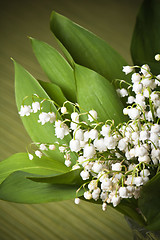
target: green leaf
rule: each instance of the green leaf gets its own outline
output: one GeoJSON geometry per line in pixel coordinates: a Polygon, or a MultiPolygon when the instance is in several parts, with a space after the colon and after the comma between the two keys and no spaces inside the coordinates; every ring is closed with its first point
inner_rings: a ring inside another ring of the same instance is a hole
{"type": "Polygon", "coordinates": [[[12,173],[19,170],[24,171],[30,173],[47,176],[50,175],[57,174],[61,174],[70,170],[71,169],[67,167],[62,163],[56,160],[54,160],[45,156],[43,156],[39,159],[35,154],[33,160],[29,160],[28,154],[26,153],[17,153],[4,160],[0,162],[0,183],[7,177],[12,173]]]}
{"type": "MultiPolygon", "coordinates": [[[[23,100],[26,96],[30,96],[25,102],[27,105],[32,103],[32,99],[31,96],[35,93],[39,95],[40,97],[45,98],[49,98],[49,97],[42,87],[40,85],[36,79],[32,76],[20,65],[14,61],[15,69],[15,86],[16,100],[17,106],[19,111],[22,104],[23,100]]],[[[54,143],[58,141],[61,144],[67,144],[71,140],[71,136],[70,135],[64,136],[66,137],[62,140],[56,138],[53,124],[47,123],[46,124],[42,126],[38,121],[39,114],[38,112],[36,113],[32,113],[28,116],[22,117],[22,121],[27,131],[33,142],[51,143],[55,144],[54,143]]],[[[61,154],[57,147],[54,151],[49,151],[45,152],[47,156],[52,157],[57,160],[63,162],[64,162],[64,158],[62,152],[61,154]]],[[[43,111],[47,112],[51,112],[50,105],[50,104],[45,102],[43,105],[43,111]]],[[[76,155],[72,153],[72,158],[73,164],[76,160],[76,155]]],[[[57,110],[53,103],[52,106],[52,111],[57,112],[57,110]]]]}
{"type": "Polygon", "coordinates": [[[59,184],[54,184],[44,183],[34,182],[27,178],[33,176],[33,174],[27,173],[21,171],[17,171],[8,176],[0,185],[0,199],[2,200],[14,202],[19,203],[31,203],[29,204],[42,203],[56,201],[72,199],[76,197],[77,196],[79,196],[83,195],[83,190],[79,191],[77,195],[76,195],[76,191],[79,187],[75,185],[59,184]]]}
{"type": "Polygon", "coordinates": [[[159,72],[159,64],[158,62],[154,60],[154,56],[158,53],[160,53],[160,29],[159,25],[160,19],[160,1],[158,0],[144,0],[143,3],[137,16],[136,23],[133,34],[131,45],[131,53],[133,61],[135,65],[149,64],[150,67],[154,74],[158,74],[159,72]]]}
{"type": "Polygon", "coordinates": [[[41,41],[31,38],[32,46],[34,52],[36,57],[42,68],[50,80],[54,83],[60,87],[67,99],[76,102],[76,94],[75,81],[73,73],[73,70],[66,60],[62,57],[58,51],[49,45],[41,41]]]}
{"type": "Polygon", "coordinates": [[[63,53],[66,59],[71,66],[73,69],[74,67],[74,65],[75,63],[71,55],[70,54],[60,41],[55,37],[56,41],[58,42],[59,46],[63,53]]]}
{"type": "Polygon", "coordinates": [[[154,231],[159,231],[159,234],[160,234],[159,228],[160,230],[160,213],[158,214],[157,214],[156,218],[155,216],[153,223],[152,221],[149,225],[148,224],[146,228],[149,230],[154,231]]]}
{"type": "Polygon", "coordinates": [[[116,210],[120,212],[126,216],[130,217],[132,219],[142,226],[145,226],[146,224],[144,220],[144,219],[141,214],[139,214],[137,210],[138,208],[137,204],[137,200],[133,199],[123,199],[115,208],[116,210]]]}
{"type": "Polygon", "coordinates": [[[122,114],[123,109],[123,105],[120,100],[112,84],[106,79],[94,71],[82,66],[76,65],[75,68],[75,75],[77,87],[77,96],[78,102],[81,108],[82,108],[86,111],[88,111],[93,109],[97,111],[98,115],[98,121],[103,121],[104,123],[107,119],[114,120],[116,124],[120,123],[121,122],[126,121],[126,117],[122,114]]]}
{"type": "Polygon", "coordinates": [[[56,37],[63,45],[71,55],[74,61],[79,64],[87,67],[97,72],[105,77],[110,81],[114,79],[124,79],[124,78],[128,79],[128,76],[124,76],[124,73],[122,73],[122,66],[127,64],[125,60],[113,49],[103,40],[98,37],[97,36],[78,25],[67,18],[53,11],[51,15],[50,26],[52,31],[56,37]]]}
{"type": "MultiPolygon", "coordinates": [[[[120,203],[115,207],[114,208],[112,204],[109,204],[110,207],[121,213],[126,216],[127,216],[132,219],[139,224],[139,225],[144,226],[146,227],[146,223],[145,223],[144,219],[141,214],[139,214],[137,210],[138,208],[137,204],[137,200],[136,200],[132,198],[133,199],[122,199],[120,203]]],[[[88,200],[85,199],[84,196],[81,196],[80,198],[81,200],[90,202],[96,204],[102,204],[102,200],[100,199],[99,198],[96,202],[94,199],[88,200]]]]}
{"type": "MultiPolygon", "coordinates": [[[[55,101],[59,106],[63,106],[63,103],[67,101],[67,100],[64,95],[62,91],[59,86],[56,85],[56,84],[45,82],[40,80],[38,81],[45,91],[53,101],[55,101]]],[[[73,112],[73,108],[71,104],[68,103],[64,105],[67,107],[67,111],[71,113],[73,112]]]]}
{"type": "Polygon", "coordinates": [[[31,179],[33,181],[46,183],[63,184],[79,185],[79,186],[84,183],[84,182],[80,176],[80,171],[81,173],[82,169],[78,169],[76,170],[72,170],[68,172],[61,174],[63,173],[59,173],[59,175],[53,176],[46,176],[48,177],[43,176],[39,177],[35,176],[33,177],[29,177],[29,179],[31,179]]]}
{"type": "Polygon", "coordinates": [[[140,209],[146,218],[147,220],[147,228],[151,230],[155,231],[160,229],[160,211],[159,213],[160,207],[160,173],[155,176],[149,181],[143,187],[141,191],[141,196],[138,201],[138,205],[140,209]]]}

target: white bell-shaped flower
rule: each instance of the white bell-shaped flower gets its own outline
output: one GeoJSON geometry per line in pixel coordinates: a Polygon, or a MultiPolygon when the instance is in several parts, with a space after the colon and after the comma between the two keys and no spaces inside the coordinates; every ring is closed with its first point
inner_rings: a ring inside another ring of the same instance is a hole
{"type": "Polygon", "coordinates": [[[133,73],[131,78],[132,82],[132,83],[139,82],[141,79],[141,75],[138,73],[133,73]]]}
{"type": "Polygon", "coordinates": [[[90,176],[88,171],[84,170],[82,172],[81,170],[80,176],[81,176],[83,180],[85,180],[89,179],[89,175],[90,176]]]}
{"type": "Polygon", "coordinates": [[[140,83],[137,82],[133,84],[133,86],[132,90],[137,94],[142,92],[143,87],[144,86],[140,83]]]}
{"type": "Polygon", "coordinates": [[[63,139],[65,135],[65,129],[62,127],[59,127],[55,128],[55,134],[57,138],[63,139]]]}
{"type": "Polygon", "coordinates": [[[56,114],[53,112],[48,112],[48,113],[50,117],[50,121],[49,119],[50,123],[53,123],[56,119],[56,114]]]}
{"type": "Polygon", "coordinates": [[[56,148],[54,144],[50,144],[52,145],[49,145],[49,150],[55,150],[55,148],[56,148]]]}
{"type": "Polygon", "coordinates": [[[78,123],[79,121],[79,114],[77,112],[73,112],[71,115],[71,117],[72,121],[73,121],[78,123]]]}
{"type": "Polygon", "coordinates": [[[116,195],[114,195],[111,200],[111,201],[113,205],[113,207],[116,207],[120,202],[120,196],[116,195]]]}
{"type": "Polygon", "coordinates": [[[91,122],[95,120],[96,118],[97,120],[97,112],[94,110],[90,110],[88,116],[88,120],[91,122]]]}
{"type": "Polygon", "coordinates": [[[128,192],[126,187],[120,187],[119,190],[119,196],[122,198],[128,198],[128,192]]]}
{"type": "Polygon", "coordinates": [[[39,149],[43,151],[46,150],[48,150],[46,146],[46,144],[40,144],[39,149]]]}
{"type": "Polygon", "coordinates": [[[123,66],[123,69],[122,70],[126,75],[132,72],[133,71],[133,67],[129,66],[123,66]]]}
{"type": "Polygon", "coordinates": [[[138,159],[139,162],[148,163],[151,161],[150,157],[147,155],[143,155],[145,156],[139,156],[138,159]]]}
{"type": "Polygon", "coordinates": [[[103,134],[101,135],[105,137],[109,135],[110,130],[110,126],[109,125],[105,126],[107,125],[103,125],[102,128],[101,132],[99,133],[103,134]]]}
{"type": "Polygon", "coordinates": [[[25,106],[21,106],[21,108],[19,112],[19,114],[21,117],[25,116],[29,116],[32,111],[31,106],[23,105],[25,106]]]}
{"type": "Polygon", "coordinates": [[[42,124],[43,125],[48,122],[50,121],[50,115],[48,113],[44,112],[43,112],[39,114],[39,118],[38,122],[42,124]]]}
{"type": "Polygon", "coordinates": [[[94,145],[92,144],[88,145],[90,144],[86,144],[83,150],[83,156],[88,159],[91,158],[93,158],[96,152],[95,149],[94,145]]]}
{"type": "Polygon", "coordinates": [[[150,73],[150,67],[146,64],[145,64],[141,66],[141,70],[142,74],[146,77],[149,77],[150,75],[149,71],[150,73]]]}
{"type": "Polygon", "coordinates": [[[121,163],[117,163],[119,162],[116,163],[111,165],[112,166],[112,170],[115,171],[121,171],[122,167],[121,163]]]}
{"type": "Polygon", "coordinates": [[[103,138],[98,139],[98,138],[94,140],[94,145],[96,149],[100,152],[106,151],[106,149],[107,149],[103,138]]]}
{"type": "Polygon", "coordinates": [[[116,147],[117,143],[116,139],[115,138],[111,136],[108,136],[104,138],[104,142],[107,148],[110,149],[114,149],[116,147]]]}
{"type": "Polygon", "coordinates": [[[69,145],[72,152],[79,152],[81,148],[80,147],[80,141],[76,139],[73,139],[71,140],[69,145]]]}
{"type": "Polygon", "coordinates": [[[97,188],[97,183],[98,185],[97,180],[93,180],[88,184],[88,188],[91,192],[92,191],[96,188],[97,188]]]}
{"type": "Polygon", "coordinates": [[[159,124],[155,124],[153,125],[152,125],[151,129],[151,133],[160,133],[160,125],[159,124]]]}
{"type": "Polygon", "coordinates": [[[128,91],[124,88],[120,89],[119,90],[119,94],[121,97],[125,97],[128,96],[128,91]]]}
{"type": "Polygon", "coordinates": [[[143,146],[137,146],[135,149],[135,156],[140,157],[145,156],[143,155],[148,155],[148,152],[146,148],[142,145],[143,146]]]}
{"type": "Polygon", "coordinates": [[[129,96],[128,99],[127,103],[130,104],[134,103],[135,99],[133,96],[129,96]]]}
{"type": "Polygon", "coordinates": [[[98,136],[98,131],[95,129],[93,129],[89,131],[89,138],[93,140],[97,138],[98,136]]]}
{"type": "Polygon", "coordinates": [[[62,114],[66,114],[67,113],[67,109],[64,105],[62,108],[61,106],[61,112],[62,114]]]}
{"type": "Polygon", "coordinates": [[[71,161],[69,160],[65,160],[65,165],[68,167],[72,166],[71,165],[71,161]]]}
{"type": "Polygon", "coordinates": [[[96,202],[99,198],[100,192],[101,192],[100,188],[97,187],[97,188],[93,190],[92,195],[92,197],[96,202]]]}
{"type": "Polygon", "coordinates": [[[79,204],[80,202],[80,198],[75,198],[75,204],[79,204]]]}
{"type": "Polygon", "coordinates": [[[101,189],[104,190],[109,190],[109,189],[112,185],[112,181],[108,178],[106,178],[103,182],[102,180],[101,189]]]}
{"type": "Polygon", "coordinates": [[[88,200],[92,199],[92,194],[88,191],[87,190],[84,194],[84,198],[88,200]]]}
{"type": "Polygon", "coordinates": [[[136,108],[130,108],[132,109],[128,109],[128,114],[131,119],[135,120],[139,118],[140,116],[140,111],[136,108]]]}
{"type": "Polygon", "coordinates": [[[107,203],[105,201],[102,205],[102,210],[105,211],[106,211],[107,207],[107,203]]]}
{"type": "Polygon", "coordinates": [[[40,103],[38,102],[33,102],[32,105],[33,112],[35,113],[40,110],[40,103]]]}
{"type": "Polygon", "coordinates": [[[33,160],[33,155],[29,153],[28,156],[30,160],[33,160]]]}
{"type": "Polygon", "coordinates": [[[125,150],[127,146],[126,141],[123,140],[125,139],[120,139],[120,141],[118,143],[118,148],[122,151],[124,151],[125,150]]]}
{"type": "Polygon", "coordinates": [[[93,172],[98,173],[102,170],[103,166],[101,163],[97,162],[94,163],[92,168],[93,172]]]}
{"type": "Polygon", "coordinates": [[[42,153],[38,150],[36,150],[35,153],[36,156],[40,158],[42,157],[42,153]]]}
{"type": "Polygon", "coordinates": [[[138,138],[142,141],[144,141],[148,139],[149,137],[149,132],[145,130],[143,131],[141,131],[140,134],[140,138],[138,138]]]}
{"type": "Polygon", "coordinates": [[[143,185],[143,178],[139,176],[138,177],[134,177],[133,182],[136,186],[139,186],[143,185]]]}
{"type": "Polygon", "coordinates": [[[80,141],[83,141],[84,139],[84,133],[82,129],[78,129],[77,131],[76,129],[74,135],[75,139],[76,139],[80,141]]]}
{"type": "Polygon", "coordinates": [[[100,199],[101,197],[102,201],[105,201],[107,199],[108,195],[109,194],[105,191],[103,191],[102,193],[101,191],[100,199]]]}
{"type": "Polygon", "coordinates": [[[140,172],[140,176],[143,177],[148,177],[150,175],[150,171],[148,169],[144,169],[140,172]]]}

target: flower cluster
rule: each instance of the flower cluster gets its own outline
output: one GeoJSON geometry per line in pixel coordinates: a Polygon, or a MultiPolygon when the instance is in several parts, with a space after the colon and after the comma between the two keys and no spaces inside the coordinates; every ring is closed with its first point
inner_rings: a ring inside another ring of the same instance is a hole
{"type": "MultiPolygon", "coordinates": [[[[160,85],[160,75],[153,76],[148,65],[144,65],[141,67],[133,66],[135,67],[126,66],[122,69],[126,74],[130,73],[134,70],[138,71],[132,74],[131,79],[132,84],[125,83],[126,88],[121,87],[116,92],[122,97],[128,98],[126,102],[128,106],[123,109],[123,113],[128,116],[128,122],[115,125],[113,120],[108,120],[104,123],[98,121],[97,112],[93,109],[88,112],[82,112],[80,106],[77,104],[70,103],[75,110],[71,113],[67,113],[66,103],[61,107],[57,108],[59,115],[53,112],[42,112],[42,108],[43,102],[33,102],[32,106],[22,105],[19,114],[22,116],[28,116],[39,111],[39,118],[38,122],[43,125],[47,123],[53,124],[55,128],[55,136],[59,139],[63,139],[66,135],[70,134],[72,138],[67,145],[61,145],[57,142],[49,145],[41,143],[35,153],[39,157],[43,156],[41,151],[54,150],[57,143],[59,149],[64,155],[65,165],[69,167],[72,166],[72,170],[83,168],[80,175],[84,183],[81,187],[85,188],[84,198],[88,200],[102,200],[102,208],[104,211],[109,203],[116,207],[122,199],[129,198],[139,199],[141,187],[153,176],[158,172],[160,161],[160,127],[159,123],[160,113],[160,92],[157,90],[160,85]],[[72,165],[71,152],[77,153],[77,161],[75,165],[72,165]],[[88,120],[84,122],[84,115],[88,115],[88,120]]],[[[80,199],[76,198],[74,203],[79,204],[80,199]]],[[[29,153],[30,160],[33,160],[33,155],[29,153]]]]}

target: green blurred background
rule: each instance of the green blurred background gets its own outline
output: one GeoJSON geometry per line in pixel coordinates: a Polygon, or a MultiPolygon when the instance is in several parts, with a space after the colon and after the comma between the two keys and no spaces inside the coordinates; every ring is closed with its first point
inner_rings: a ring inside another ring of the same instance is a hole
{"type": "MultiPolygon", "coordinates": [[[[26,1],[20,0],[6,0],[0,3],[0,153],[1,160],[17,152],[23,152],[30,140],[25,130],[17,113],[14,94],[14,71],[12,62],[9,57],[12,57],[26,68],[34,77],[45,80],[47,79],[37,62],[32,52],[31,46],[27,36],[31,36],[40,40],[44,41],[57,48],[57,44],[49,28],[49,20],[51,11],[54,10],[68,17],[72,20],[92,31],[104,39],[117,50],[131,64],[131,60],[129,51],[131,38],[135,22],[137,12],[141,4],[142,0],[80,0],[30,0],[26,1]]],[[[0,201],[0,240],[38,240],[55,240],[59,239],[68,240],[76,240],[80,239],[85,240],[131,240],[132,236],[129,228],[122,215],[109,208],[107,212],[102,212],[101,206],[84,202],[77,206],[72,201],[68,201],[35,205],[29,205],[10,203],[0,201]]]]}

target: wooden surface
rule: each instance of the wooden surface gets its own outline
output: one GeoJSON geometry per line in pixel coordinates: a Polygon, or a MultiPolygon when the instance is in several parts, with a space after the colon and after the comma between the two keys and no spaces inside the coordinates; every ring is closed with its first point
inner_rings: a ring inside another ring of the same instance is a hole
{"type": "MultiPolygon", "coordinates": [[[[53,36],[49,29],[49,19],[51,11],[54,10],[68,17],[76,22],[92,31],[104,39],[115,48],[131,63],[129,51],[131,37],[135,21],[136,13],[142,1],[140,0],[100,0],[96,1],[92,0],[83,0],[79,1],[69,0],[30,0],[26,1],[10,0],[6,0],[0,3],[0,158],[1,160],[17,152],[23,152],[30,140],[25,130],[17,113],[14,94],[14,71],[12,62],[9,57],[12,57],[21,64],[37,78],[48,80],[40,68],[32,52],[31,46],[27,36],[31,36],[48,43],[57,48],[57,46],[53,36]]],[[[0,201],[0,240],[53,240],[61,239],[66,240],[77,239],[88,240],[132,240],[131,233],[122,215],[109,208],[107,212],[102,212],[101,207],[94,204],[83,202],[78,206],[74,205],[73,201],[67,201],[56,203],[52,203],[37,205],[27,205],[11,203],[0,201]]]]}

